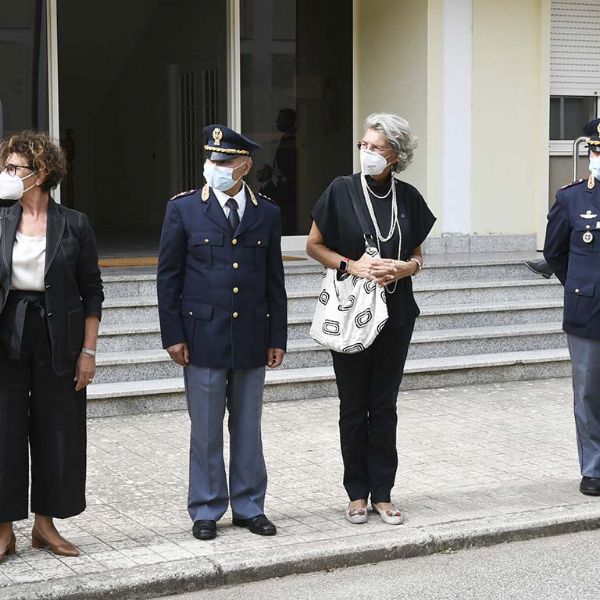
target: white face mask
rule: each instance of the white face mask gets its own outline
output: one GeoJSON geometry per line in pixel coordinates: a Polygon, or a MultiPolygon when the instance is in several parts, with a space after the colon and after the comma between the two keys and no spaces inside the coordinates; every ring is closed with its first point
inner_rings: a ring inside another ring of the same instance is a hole
{"type": "Polygon", "coordinates": [[[0,198],[7,200],[19,200],[25,192],[35,187],[35,184],[26,189],[24,187],[23,181],[36,173],[38,171],[35,171],[22,179],[16,175],[12,176],[5,171],[0,173],[0,198]]]}
{"type": "Polygon", "coordinates": [[[233,174],[234,170],[242,166],[243,165],[238,165],[238,167],[234,168],[218,166],[207,160],[204,165],[204,177],[207,183],[212,188],[221,191],[227,191],[236,185],[242,177],[241,176],[237,179],[234,179],[233,174]]]}
{"type": "Polygon", "coordinates": [[[382,173],[388,165],[386,158],[375,152],[361,148],[360,153],[361,172],[365,175],[378,175],[382,173]]]}
{"type": "Polygon", "coordinates": [[[593,152],[589,161],[589,169],[592,174],[596,179],[600,179],[600,157],[593,152]]]}

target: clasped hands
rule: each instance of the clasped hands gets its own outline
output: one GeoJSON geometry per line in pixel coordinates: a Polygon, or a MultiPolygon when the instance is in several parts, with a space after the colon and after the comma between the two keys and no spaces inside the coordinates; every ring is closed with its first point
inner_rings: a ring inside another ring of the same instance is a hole
{"type": "Polygon", "coordinates": [[[370,279],[375,281],[381,286],[388,285],[400,279],[414,275],[418,265],[413,261],[406,261],[390,259],[374,258],[365,253],[359,260],[350,262],[348,268],[348,273],[358,277],[370,279]]]}

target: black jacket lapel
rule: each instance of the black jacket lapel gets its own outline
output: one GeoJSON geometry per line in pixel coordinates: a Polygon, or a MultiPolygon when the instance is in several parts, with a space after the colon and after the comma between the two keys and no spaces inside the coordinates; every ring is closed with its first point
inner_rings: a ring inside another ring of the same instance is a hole
{"type": "Polygon", "coordinates": [[[205,202],[203,202],[204,211],[207,217],[211,219],[213,222],[226,231],[231,231],[231,227],[219,202],[211,188],[209,199],[205,202]]]}
{"type": "Polygon", "coordinates": [[[254,204],[251,198],[247,187],[245,188],[246,202],[244,212],[240,223],[235,233],[236,237],[240,235],[245,231],[255,222],[258,217],[258,205],[254,204]]]}
{"type": "Polygon", "coordinates": [[[65,228],[65,218],[57,204],[50,197],[48,207],[46,238],[46,252],[45,269],[44,274],[46,274],[51,266],[58,251],[65,228]]]}
{"type": "Polygon", "coordinates": [[[12,273],[12,253],[18,227],[22,212],[22,205],[17,201],[6,211],[3,222],[3,228],[1,242],[0,240],[1,248],[2,258],[6,271],[10,277],[12,273]]]}

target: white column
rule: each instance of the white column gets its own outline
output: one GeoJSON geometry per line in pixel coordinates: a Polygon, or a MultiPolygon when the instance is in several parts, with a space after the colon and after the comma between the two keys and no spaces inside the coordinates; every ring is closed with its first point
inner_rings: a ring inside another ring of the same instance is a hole
{"type": "MultiPolygon", "coordinates": [[[[442,163],[440,171],[442,180],[443,229],[445,233],[471,233],[471,100],[472,0],[444,0],[443,9],[443,110],[442,143],[442,163]]],[[[433,138],[429,143],[434,144],[433,138]]]]}

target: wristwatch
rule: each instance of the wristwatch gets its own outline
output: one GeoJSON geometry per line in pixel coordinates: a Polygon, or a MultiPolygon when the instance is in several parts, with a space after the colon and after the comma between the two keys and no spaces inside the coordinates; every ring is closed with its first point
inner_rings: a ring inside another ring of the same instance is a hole
{"type": "Polygon", "coordinates": [[[350,263],[350,258],[343,258],[340,262],[338,269],[340,272],[345,273],[347,272],[349,261],[350,263]]]}

